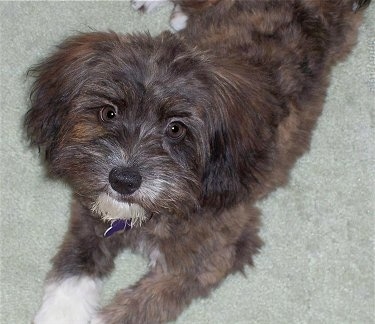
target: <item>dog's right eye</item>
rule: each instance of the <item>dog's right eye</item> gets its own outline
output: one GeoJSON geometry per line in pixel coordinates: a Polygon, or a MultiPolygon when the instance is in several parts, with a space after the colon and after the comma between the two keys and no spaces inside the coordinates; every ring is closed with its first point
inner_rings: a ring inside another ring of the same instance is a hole
{"type": "Polygon", "coordinates": [[[181,140],[185,137],[186,133],[186,129],[185,125],[180,122],[171,122],[168,126],[167,125],[166,134],[169,138],[170,139],[176,142],[181,140]]]}
{"type": "Polygon", "coordinates": [[[102,121],[107,122],[114,120],[117,116],[118,112],[116,107],[110,106],[104,106],[100,111],[100,117],[102,121]]]}

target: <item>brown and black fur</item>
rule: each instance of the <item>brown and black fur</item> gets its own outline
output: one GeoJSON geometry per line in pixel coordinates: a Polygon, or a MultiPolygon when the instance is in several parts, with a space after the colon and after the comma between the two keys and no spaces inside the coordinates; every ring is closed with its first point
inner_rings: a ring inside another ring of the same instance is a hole
{"type": "Polygon", "coordinates": [[[25,124],[32,143],[44,150],[49,175],[67,181],[74,193],[70,227],[55,258],[49,279],[54,280],[80,274],[103,278],[113,270],[115,256],[126,247],[143,252],[147,257],[157,248],[162,256],[144,277],[130,289],[119,291],[111,303],[99,311],[107,323],[158,323],[174,320],[194,298],[208,295],[228,275],[252,264],[252,258],[261,248],[259,213],[253,203],[287,181],[288,173],[298,157],[308,149],[312,130],[323,107],[331,69],[337,61],[344,59],[355,43],[363,9],[370,1],[348,0],[231,1],[227,0],[195,1],[175,0],[189,16],[187,28],[176,34],[166,32],[154,38],[146,34],[128,35],[95,32],[71,37],[59,46],[55,53],[31,71],[36,77],[25,124]],[[142,205],[148,212],[149,219],[141,226],[108,238],[101,237],[108,226],[90,211],[90,206],[100,192],[108,188],[108,173],[120,164],[137,168],[146,184],[161,180],[168,185],[155,200],[137,193],[116,198],[142,205]],[[186,135],[182,141],[174,142],[165,137],[164,130],[171,118],[182,121],[186,128],[186,135]],[[119,118],[107,124],[98,118],[99,110],[109,102],[113,102],[119,109],[119,118]]]}

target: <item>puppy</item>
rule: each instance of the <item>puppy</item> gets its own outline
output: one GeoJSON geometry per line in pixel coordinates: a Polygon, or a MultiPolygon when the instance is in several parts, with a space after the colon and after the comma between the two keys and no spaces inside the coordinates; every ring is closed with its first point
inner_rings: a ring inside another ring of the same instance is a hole
{"type": "MultiPolygon", "coordinates": [[[[312,130],[322,109],[332,66],[347,56],[354,44],[364,8],[369,4],[369,0],[318,1],[314,0],[234,1],[225,0],[195,1],[175,0],[175,4],[186,17],[186,28],[175,34],[165,32],[154,38],[147,34],[122,35],[111,32],[79,34],[64,41],[51,56],[30,71],[36,77],[31,94],[31,106],[25,118],[25,127],[32,144],[42,150],[48,174],[69,184],[73,192],[70,225],[47,279],[43,303],[34,320],[34,324],[71,323],[83,324],[160,323],[174,320],[194,298],[206,296],[230,274],[244,270],[245,266],[253,264],[253,257],[263,245],[258,233],[260,221],[255,202],[277,187],[286,184],[289,171],[299,156],[308,149],[312,130]],[[98,307],[101,282],[113,271],[115,257],[125,248],[140,252],[150,260],[149,272],[133,286],[119,291],[110,304],[102,308],[98,307]]],[[[143,1],[138,8],[152,4],[143,1]]]]}

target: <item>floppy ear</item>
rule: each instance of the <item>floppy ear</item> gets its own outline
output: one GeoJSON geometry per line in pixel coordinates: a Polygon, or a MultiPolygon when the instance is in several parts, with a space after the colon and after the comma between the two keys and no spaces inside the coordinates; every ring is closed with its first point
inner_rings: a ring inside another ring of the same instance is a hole
{"type": "Polygon", "coordinates": [[[263,174],[271,166],[274,147],[275,130],[285,111],[281,103],[277,100],[271,87],[267,81],[267,76],[259,69],[255,67],[246,68],[234,62],[228,61],[220,64],[213,69],[213,106],[214,116],[210,116],[214,121],[211,128],[210,141],[210,154],[205,166],[203,177],[203,205],[218,209],[229,208],[249,195],[254,184],[260,182],[263,174]]]}
{"type": "Polygon", "coordinates": [[[40,149],[45,150],[47,156],[55,140],[61,124],[66,106],[66,98],[61,92],[62,80],[58,75],[62,73],[61,69],[63,64],[63,53],[58,52],[47,60],[29,70],[28,74],[36,78],[33,85],[30,97],[30,108],[25,117],[25,125],[26,133],[32,145],[37,145],[40,149]]]}
{"type": "Polygon", "coordinates": [[[51,152],[56,143],[61,126],[68,111],[69,106],[74,98],[78,95],[87,77],[87,72],[91,65],[95,63],[94,57],[99,48],[98,44],[111,38],[118,37],[113,33],[87,33],[69,38],[63,42],[51,56],[29,70],[28,74],[35,78],[32,88],[30,98],[30,108],[25,117],[24,124],[27,135],[32,145],[35,145],[45,151],[47,160],[49,160],[51,152]]]}

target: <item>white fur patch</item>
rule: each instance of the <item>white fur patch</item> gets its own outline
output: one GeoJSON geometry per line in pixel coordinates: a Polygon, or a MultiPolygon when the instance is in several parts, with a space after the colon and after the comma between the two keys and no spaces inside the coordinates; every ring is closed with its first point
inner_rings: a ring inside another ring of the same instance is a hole
{"type": "Polygon", "coordinates": [[[57,282],[49,283],[46,287],[42,305],[34,319],[34,324],[87,324],[94,315],[99,304],[99,296],[101,285],[101,281],[90,278],[91,277],[73,277],[57,282]]]}
{"type": "Polygon", "coordinates": [[[132,224],[141,223],[146,219],[145,212],[144,208],[139,205],[134,203],[120,202],[114,199],[107,194],[102,192],[98,197],[92,207],[92,212],[99,214],[104,221],[109,221],[119,219],[132,219],[132,224]]]}
{"type": "Polygon", "coordinates": [[[176,31],[178,31],[182,30],[186,27],[188,18],[189,17],[185,14],[184,14],[179,5],[177,5],[174,10],[171,16],[170,22],[170,26],[176,31]]]}
{"type": "Polygon", "coordinates": [[[157,248],[152,250],[149,256],[149,267],[154,268],[158,266],[156,265],[160,265],[164,273],[167,273],[168,271],[166,260],[164,254],[157,248]]]}
{"type": "Polygon", "coordinates": [[[89,323],[92,324],[105,324],[104,320],[99,316],[98,316],[94,318],[93,318],[91,322],[89,323]]]}
{"type": "Polygon", "coordinates": [[[169,0],[132,0],[131,2],[133,9],[138,10],[143,10],[148,13],[149,12],[165,4],[169,0]]]}

